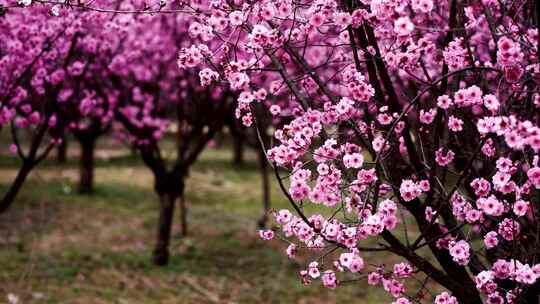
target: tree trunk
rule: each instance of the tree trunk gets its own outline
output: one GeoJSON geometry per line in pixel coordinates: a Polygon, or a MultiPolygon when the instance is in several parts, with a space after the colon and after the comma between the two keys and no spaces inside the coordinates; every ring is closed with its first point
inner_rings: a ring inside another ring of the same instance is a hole
{"type": "Polygon", "coordinates": [[[158,226],[157,241],[153,254],[153,261],[155,265],[163,266],[168,264],[169,260],[169,246],[175,205],[176,197],[170,194],[161,194],[160,197],[160,213],[158,222],[158,226]]]}
{"type": "Polygon", "coordinates": [[[240,165],[244,164],[244,141],[241,135],[237,134],[233,134],[232,136],[233,146],[233,163],[236,165],[240,165]]]}
{"type": "Polygon", "coordinates": [[[181,195],[179,199],[180,213],[181,233],[181,237],[182,235],[184,237],[188,235],[187,213],[187,208],[184,195],[181,195]]]}
{"type": "Polygon", "coordinates": [[[0,213],[4,213],[13,202],[14,201],[22,186],[28,175],[33,167],[33,165],[24,161],[19,170],[15,179],[6,193],[0,200],[0,213]]]}
{"type": "Polygon", "coordinates": [[[268,163],[265,154],[261,151],[259,151],[258,156],[259,163],[259,167],[262,179],[263,203],[264,212],[258,222],[258,226],[262,229],[265,228],[268,220],[268,214],[270,207],[270,182],[268,172],[268,163]]]}
{"type": "Polygon", "coordinates": [[[80,141],[81,146],[80,167],[80,177],[78,191],[82,194],[88,194],[93,193],[94,189],[94,158],[95,142],[95,138],[86,138],[80,141]]]}
{"type": "Polygon", "coordinates": [[[57,147],[57,162],[60,163],[66,163],[67,159],[67,152],[68,146],[67,137],[63,135],[61,144],[57,147]]]}
{"type": "Polygon", "coordinates": [[[532,303],[540,303],[540,281],[536,281],[535,283],[527,287],[524,291],[523,295],[519,297],[518,302],[516,302],[521,304],[521,303],[525,304],[532,303]]]}

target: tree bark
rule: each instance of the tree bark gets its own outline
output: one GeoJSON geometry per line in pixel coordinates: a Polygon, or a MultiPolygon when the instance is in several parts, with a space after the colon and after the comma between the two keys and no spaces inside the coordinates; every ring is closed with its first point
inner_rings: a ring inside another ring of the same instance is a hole
{"type": "Polygon", "coordinates": [[[233,134],[232,138],[233,150],[233,161],[234,165],[240,165],[244,164],[244,141],[241,135],[237,134],[233,134]]]}
{"type": "Polygon", "coordinates": [[[95,143],[96,141],[94,137],[81,139],[80,142],[81,146],[80,167],[80,177],[78,191],[82,194],[90,194],[94,192],[94,159],[95,143]]]}
{"type": "Polygon", "coordinates": [[[33,166],[32,164],[27,162],[23,162],[22,166],[20,168],[14,181],[4,196],[0,199],[0,213],[4,213],[13,202],[15,199],[33,166]]]}
{"type": "Polygon", "coordinates": [[[188,235],[187,213],[187,208],[184,195],[179,196],[180,215],[181,231],[181,236],[185,237],[186,236],[188,235]]]}
{"type": "Polygon", "coordinates": [[[60,163],[66,163],[67,159],[67,154],[68,144],[66,136],[64,136],[63,135],[61,144],[57,147],[57,162],[60,163]]]}
{"type": "Polygon", "coordinates": [[[162,266],[167,265],[169,261],[169,247],[170,239],[172,228],[172,224],[174,212],[176,197],[170,194],[161,194],[160,197],[160,213],[158,222],[158,226],[157,241],[153,254],[153,260],[155,265],[162,266]]]}
{"type": "Polygon", "coordinates": [[[518,303],[528,304],[529,303],[540,303],[540,281],[537,281],[537,282],[529,286],[525,290],[523,295],[519,298],[518,303]]]}
{"type": "Polygon", "coordinates": [[[259,151],[258,156],[260,173],[261,173],[262,184],[263,200],[263,214],[259,220],[258,225],[261,229],[265,228],[268,220],[268,214],[270,207],[270,183],[268,171],[268,163],[265,154],[261,151],[259,151]]]}

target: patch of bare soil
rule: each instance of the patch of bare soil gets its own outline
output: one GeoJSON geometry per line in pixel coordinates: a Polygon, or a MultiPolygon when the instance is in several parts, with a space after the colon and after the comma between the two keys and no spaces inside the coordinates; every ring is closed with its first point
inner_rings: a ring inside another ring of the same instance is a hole
{"type": "Polygon", "coordinates": [[[41,233],[57,219],[60,211],[57,202],[43,201],[36,204],[28,205],[16,208],[11,208],[3,214],[0,214],[0,248],[16,247],[19,251],[24,251],[26,238],[36,233],[41,233]]]}

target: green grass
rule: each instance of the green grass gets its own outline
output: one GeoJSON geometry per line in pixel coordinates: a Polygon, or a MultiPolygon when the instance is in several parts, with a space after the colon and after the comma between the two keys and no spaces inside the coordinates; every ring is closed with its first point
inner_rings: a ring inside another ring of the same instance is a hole
{"type": "MultiPolygon", "coordinates": [[[[7,294],[17,294],[23,303],[335,303],[372,303],[389,302],[390,298],[379,289],[367,287],[365,282],[349,283],[336,292],[322,288],[318,282],[311,286],[302,286],[297,275],[306,260],[295,261],[287,259],[284,252],[286,245],[278,241],[266,242],[258,240],[256,222],[262,213],[260,179],[254,156],[248,153],[246,165],[233,166],[229,150],[207,150],[191,171],[186,190],[190,236],[184,237],[179,236],[179,224],[175,223],[171,247],[172,258],[168,267],[156,267],[150,263],[158,211],[157,199],[153,191],[153,181],[149,170],[127,151],[124,155],[98,160],[96,174],[96,193],[90,197],[74,194],[77,178],[76,162],[73,158],[67,163],[59,166],[52,160],[48,160],[31,175],[11,210],[0,218],[0,302],[5,301],[7,294]]],[[[15,173],[16,159],[3,155],[0,159],[0,192],[4,191],[15,173]]],[[[287,205],[276,184],[272,184],[272,207],[281,208],[287,205]]]]}

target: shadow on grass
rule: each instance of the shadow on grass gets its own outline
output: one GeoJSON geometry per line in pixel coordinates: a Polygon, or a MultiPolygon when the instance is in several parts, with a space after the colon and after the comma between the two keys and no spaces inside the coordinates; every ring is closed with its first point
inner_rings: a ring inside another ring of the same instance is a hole
{"type": "MultiPolygon", "coordinates": [[[[107,158],[95,157],[95,164],[96,168],[113,166],[120,167],[127,167],[141,164],[139,156],[131,154],[125,154],[127,155],[117,156],[107,158]]],[[[60,163],[53,159],[49,158],[42,161],[38,166],[42,168],[70,168],[77,167],[79,164],[77,158],[72,157],[67,159],[65,163],[60,163]]],[[[0,158],[0,168],[19,168],[21,164],[20,158],[15,156],[1,155],[0,158]]]]}
{"type": "MultiPolygon", "coordinates": [[[[248,171],[257,170],[258,165],[254,157],[254,152],[246,153],[247,156],[242,164],[233,164],[229,149],[220,148],[218,149],[207,149],[200,157],[194,166],[202,169],[213,168],[218,168],[224,170],[248,171]]],[[[95,163],[95,168],[112,167],[126,167],[139,166],[143,165],[140,156],[125,150],[120,150],[126,152],[119,155],[105,157],[96,152],[95,163]]],[[[77,157],[68,157],[66,162],[60,163],[51,156],[40,163],[38,167],[47,168],[74,168],[79,166],[79,160],[77,157]]],[[[14,155],[2,154],[0,157],[0,168],[19,168],[21,164],[20,158],[14,155]]],[[[167,153],[164,157],[172,162],[174,161],[173,156],[167,153]]]]}

